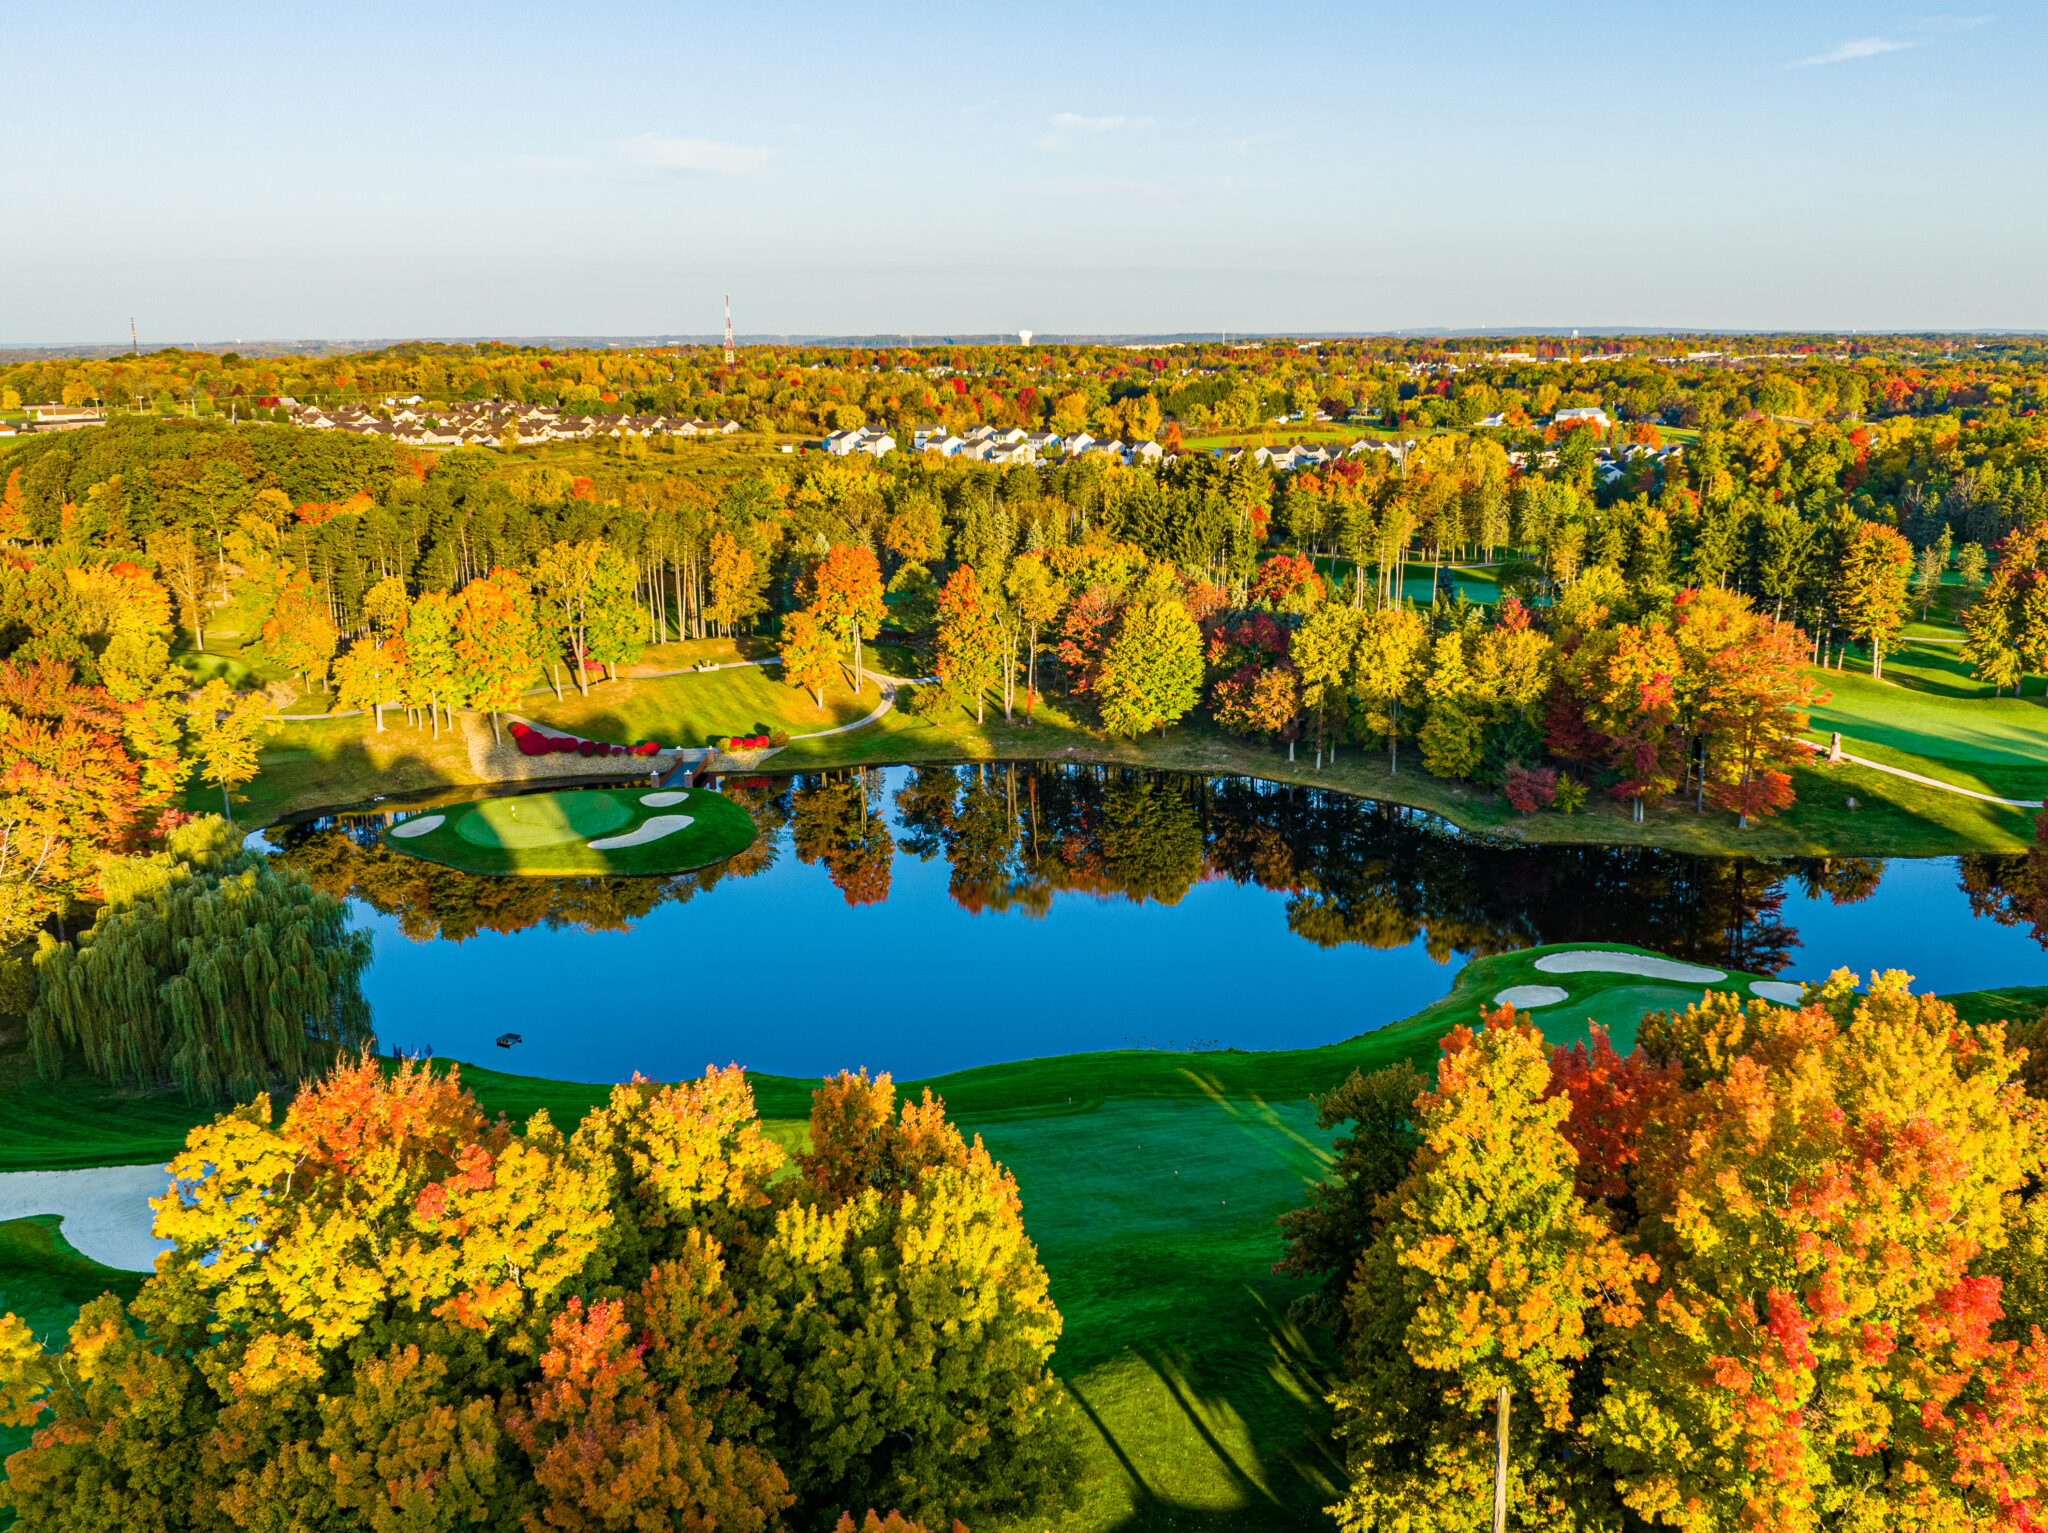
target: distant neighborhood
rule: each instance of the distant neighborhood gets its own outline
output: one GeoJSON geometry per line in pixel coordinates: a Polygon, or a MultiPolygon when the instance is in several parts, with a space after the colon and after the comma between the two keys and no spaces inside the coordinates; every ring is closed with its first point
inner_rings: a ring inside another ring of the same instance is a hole
{"type": "Polygon", "coordinates": [[[319,408],[281,402],[292,425],[384,437],[411,446],[446,448],[469,445],[499,446],[511,432],[520,446],[556,441],[658,436],[685,437],[732,434],[741,428],[732,420],[687,418],[658,414],[568,414],[551,405],[461,404],[429,409],[416,397],[391,401],[381,411],[362,407],[319,408]]]}

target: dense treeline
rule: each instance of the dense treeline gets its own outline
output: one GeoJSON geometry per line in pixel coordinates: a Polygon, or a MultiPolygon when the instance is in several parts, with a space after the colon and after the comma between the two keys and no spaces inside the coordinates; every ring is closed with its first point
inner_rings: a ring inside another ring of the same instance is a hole
{"type": "Polygon", "coordinates": [[[1008,1170],[951,1125],[935,1098],[898,1102],[887,1076],[830,1079],[814,1094],[807,1148],[791,1157],[765,1134],[738,1067],[675,1086],[624,1085],[566,1133],[541,1112],[521,1127],[487,1119],[456,1077],[408,1066],[389,1076],[366,1058],[302,1090],[279,1122],[267,1096],[193,1132],[171,1169],[184,1191],[159,1213],[157,1229],[174,1243],[129,1306],[107,1294],[84,1307],[67,1341],[48,1351],[12,1313],[0,1321],[0,1410],[9,1424],[37,1426],[33,1445],[10,1459],[6,1494],[22,1529],[421,1528],[826,1528],[844,1512],[894,1507],[928,1522],[1051,1510],[1075,1498],[1075,1411],[1047,1365],[1062,1327],[1008,1170]]]}
{"type": "Polygon", "coordinates": [[[905,348],[749,346],[728,366],[715,348],[683,347],[553,351],[523,346],[410,344],[357,355],[260,357],[169,349],[131,357],[48,358],[0,364],[0,407],[45,403],[153,413],[268,415],[280,397],[331,405],[420,397],[431,403],[484,399],[556,406],[576,412],[655,411],[735,418],[758,428],[805,434],[871,422],[901,432],[921,422],[1103,430],[1149,437],[1164,424],[1188,433],[1254,430],[1283,414],[1369,417],[1400,428],[1469,427],[1495,417],[1522,427],[1563,407],[1604,405],[1618,420],[1692,428],[1731,424],[1750,412],[1801,419],[2030,410],[2040,402],[2043,362],[2039,347],[1997,338],[1958,347],[1953,337],[1630,337],[1595,342],[1391,339],[1186,345],[905,348]]]}
{"type": "MultiPolygon", "coordinates": [[[[1025,719],[1048,690],[1081,722],[1136,736],[1199,713],[1225,729],[1299,750],[1384,749],[1390,764],[1491,785],[1521,808],[1575,810],[1599,793],[1641,816],[1672,799],[1746,820],[1787,807],[1804,710],[1854,642],[1876,674],[1908,615],[1929,608],[1946,571],[1970,621],[1970,660],[2001,689],[2048,667],[2040,524],[2048,503],[2026,359],[1987,350],[1920,363],[1980,379],[1969,402],[1884,387],[1862,398],[1820,389],[1829,368],[1874,375],[1903,357],[1790,360],[1814,415],[1712,410],[1681,453],[1654,446],[1665,394],[1601,384],[1604,374],[1662,376],[1682,399],[1761,382],[1742,369],[1623,360],[1556,364],[1270,348],[1182,359],[1329,381],[1349,366],[1394,367],[1457,390],[1491,367],[1601,386],[1529,398],[1536,408],[1591,394],[1621,418],[1608,430],[1587,419],[1443,433],[1275,475],[1253,455],[1172,454],[1157,467],[1099,456],[1004,468],[897,452],[880,462],[681,443],[676,451],[414,453],[382,440],[284,427],[118,416],[104,429],[29,437],[0,461],[0,661],[10,788],[0,808],[5,927],[19,935],[90,904],[95,857],[149,845],[195,773],[231,800],[254,773],[266,702],[217,682],[196,690],[172,651],[204,647],[211,613],[232,594],[255,663],[337,691],[339,704],[437,732],[456,709],[503,710],[535,682],[586,687],[664,639],[775,629],[790,682],[815,694],[860,681],[865,645],[886,627],[911,636],[944,683],[910,705],[1025,719]],[[1443,563],[1480,554],[1507,599],[1482,608],[1444,597],[1443,563]],[[1419,568],[1440,599],[1416,601],[1419,568]]],[[[1116,409],[1194,386],[1152,357],[1063,354],[1032,362],[1080,376],[1124,370],[1116,409]]],[[[792,363],[804,386],[872,374],[876,357],[792,363]]],[[[947,363],[947,380],[1033,360],[988,351],[947,363]]]]}
{"type": "Polygon", "coordinates": [[[1283,1223],[1290,1243],[1281,1269],[1326,1279],[1305,1307],[1335,1320],[1346,1347],[1346,1377],[1334,1393],[1351,1479],[1336,1520],[1354,1532],[1481,1527],[1501,1441],[1514,1524],[1581,1529],[2036,1528],[2048,1459],[2048,1201],[2040,1191],[2043,1076],[2027,1064],[2048,1028],[1970,1025],[1896,973],[1873,976],[1865,993],[1841,970],[1793,1009],[1711,992],[1699,1006],[1643,1018],[1639,1048],[1621,1058],[1596,1025],[1591,1046],[1553,1049],[1509,1006],[1447,1036],[1432,1084],[1405,1066],[1351,1079],[1322,1102],[1324,1126],[1349,1125],[1332,1182],[1283,1223]]]}

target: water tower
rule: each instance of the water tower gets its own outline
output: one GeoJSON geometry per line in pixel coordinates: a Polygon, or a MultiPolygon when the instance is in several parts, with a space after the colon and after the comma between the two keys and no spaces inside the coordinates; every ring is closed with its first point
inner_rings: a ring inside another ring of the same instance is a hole
{"type": "Polygon", "coordinates": [[[1021,346],[1029,347],[1034,332],[1028,329],[1018,331],[1021,346]]]}

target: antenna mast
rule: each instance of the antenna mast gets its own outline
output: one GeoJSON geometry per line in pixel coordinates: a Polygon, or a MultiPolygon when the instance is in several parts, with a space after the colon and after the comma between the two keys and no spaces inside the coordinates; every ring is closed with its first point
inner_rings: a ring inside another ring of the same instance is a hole
{"type": "Polygon", "coordinates": [[[730,309],[730,296],[728,292],[725,296],[724,363],[729,367],[735,362],[736,358],[730,309]]]}
{"type": "Polygon", "coordinates": [[[139,341],[136,330],[134,317],[131,316],[131,353],[139,356],[139,341]]]}

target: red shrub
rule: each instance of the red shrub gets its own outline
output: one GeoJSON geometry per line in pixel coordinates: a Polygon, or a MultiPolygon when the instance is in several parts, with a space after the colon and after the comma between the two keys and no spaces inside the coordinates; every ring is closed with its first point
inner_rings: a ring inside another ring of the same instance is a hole
{"type": "Polygon", "coordinates": [[[1509,766],[1504,775],[1504,791],[1513,808],[1525,813],[1550,805],[1555,801],[1557,786],[1557,772],[1551,768],[1526,768],[1518,764],[1509,766]]]}
{"type": "Polygon", "coordinates": [[[515,743],[522,754],[529,756],[538,756],[550,753],[552,749],[552,742],[546,737],[533,730],[517,730],[514,735],[515,743]]]}

